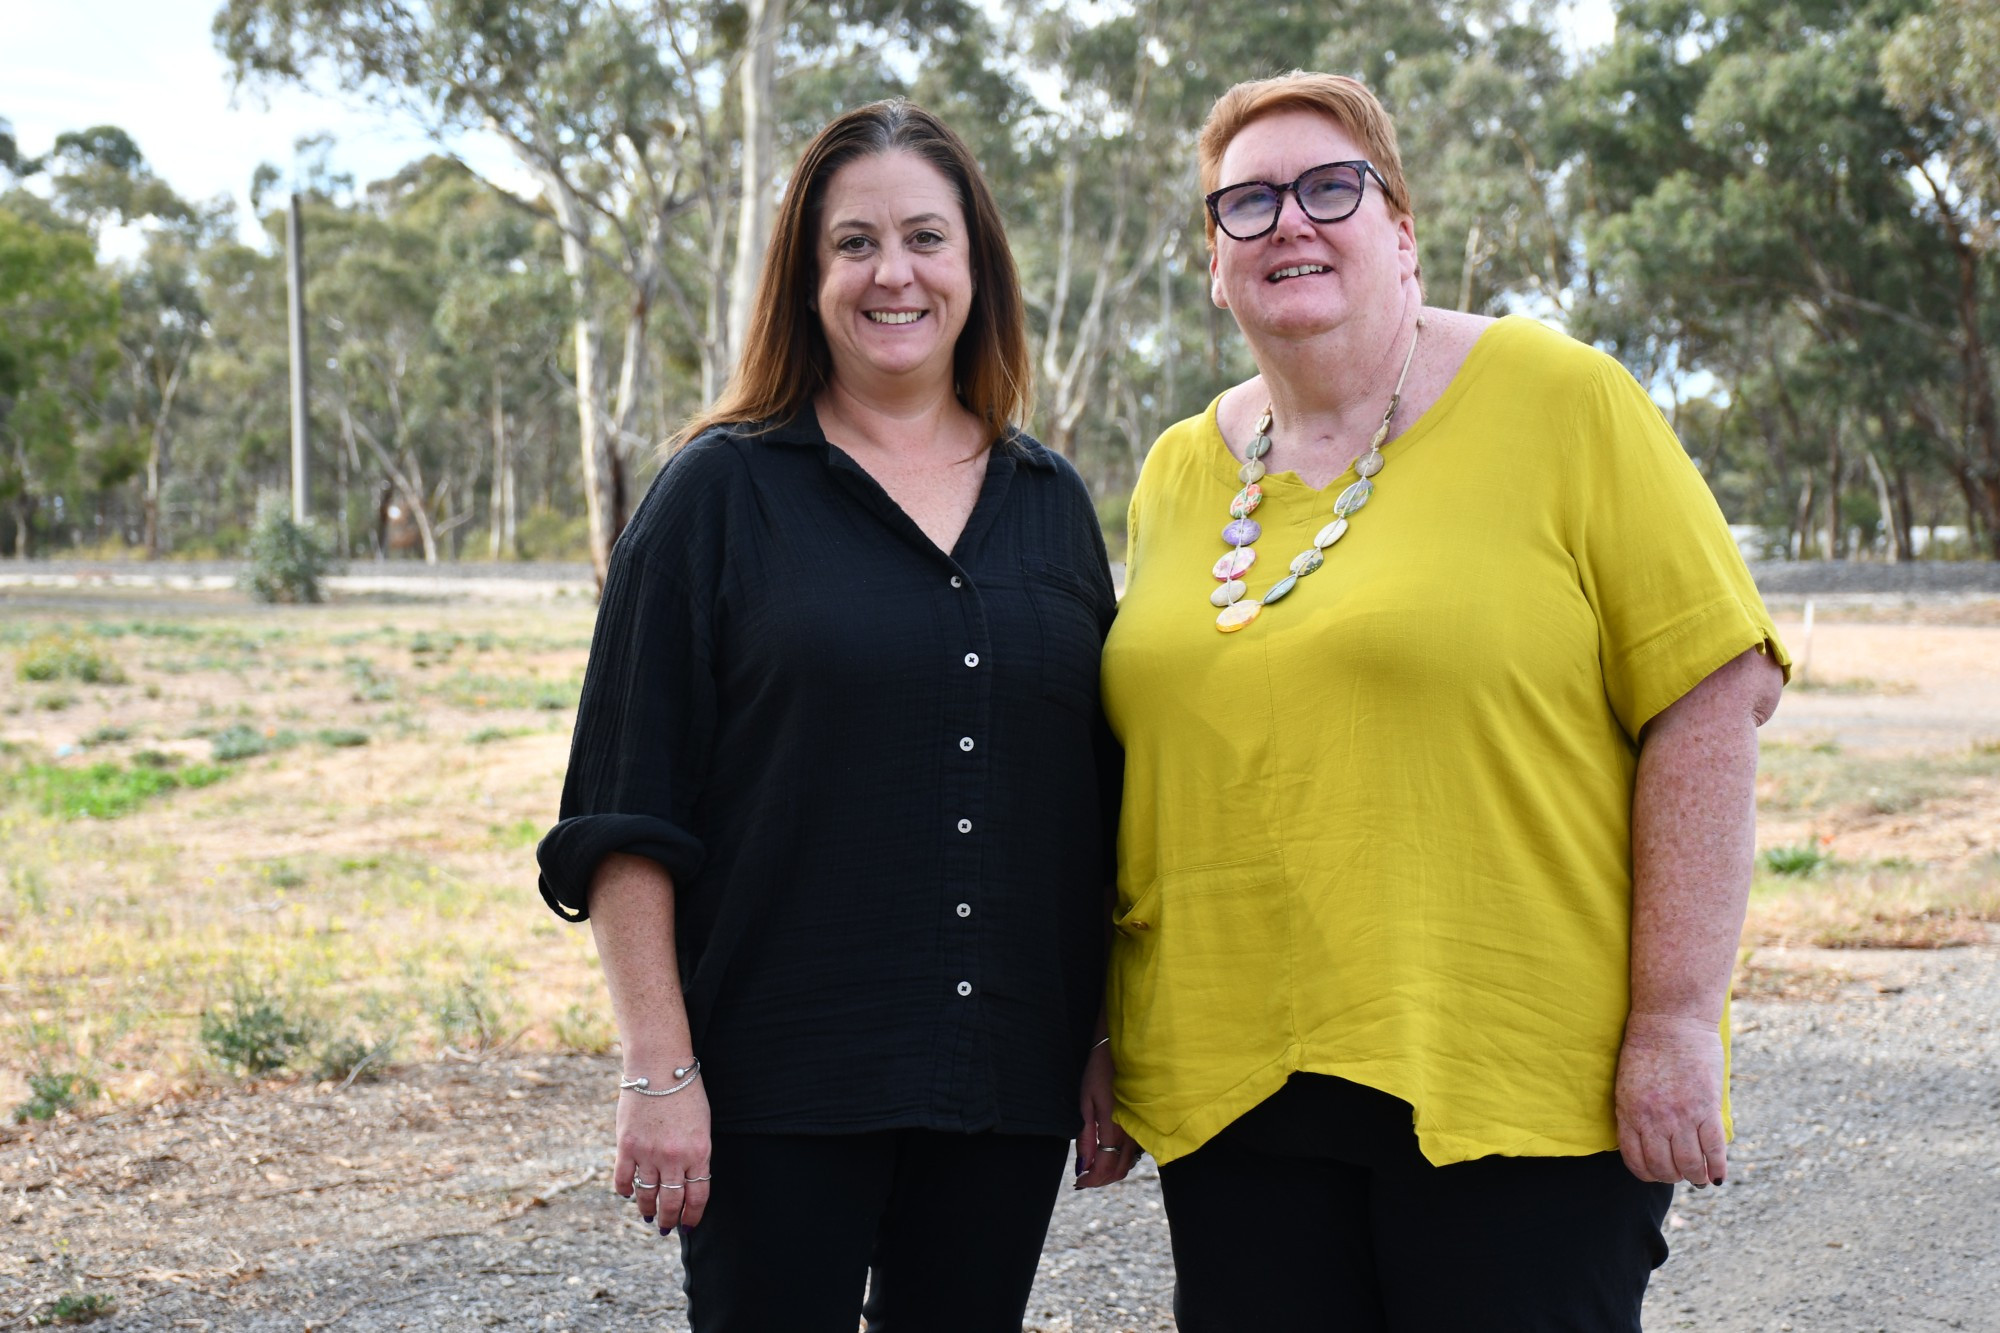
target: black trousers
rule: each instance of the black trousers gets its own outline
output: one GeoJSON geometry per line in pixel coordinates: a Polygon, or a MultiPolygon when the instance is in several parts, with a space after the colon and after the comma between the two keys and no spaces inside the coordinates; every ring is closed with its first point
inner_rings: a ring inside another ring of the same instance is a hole
{"type": "Polygon", "coordinates": [[[1418,1149],[1409,1104],[1372,1088],[1328,1076],[1295,1073],[1286,1086],[1193,1153],[1162,1168],[1161,1179],[1177,1274],[1175,1309],[1181,1333],[1638,1333],[1646,1282],[1668,1252],[1661,1230],[1673,1187],[1637,1180],[1615,1152],[1579,1157],[1493,1157],[1441,1167],[1430,1166],[1418,1149]]]}
{"type": "Polygon", "coordinates": [[[1068,1140],[1053,1137],[946,1133],[913,1129],[842,1135],[714,1134],[711,1159],[715,1185],[702,1223],[681,1233],[690,1324],[694,1333],[855,1333],[858,1314],[865,1314],[869,1333],[1019,1333],[1063,1171],[1068,1140]]]}

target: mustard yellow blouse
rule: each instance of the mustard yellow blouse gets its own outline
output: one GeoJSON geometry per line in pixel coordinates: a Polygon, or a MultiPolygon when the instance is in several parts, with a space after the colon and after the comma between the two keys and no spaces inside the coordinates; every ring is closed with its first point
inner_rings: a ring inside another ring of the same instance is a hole
{"type": "MultiPolygon", "coordinates": [[[[1127,754],[1110,999],[1120,1122],[1163,1163],[1192,1151],[1299,1071],[1340,1075],[1411,1102],[1422,1151],[1437,1165],[1489,1155],[1581,1155],[1616,1147],[1612,1081],[1629,998],[1630,810],[1641,727],[1717,667],[1752,646],[1789,662],[1710,492],[1652,401],[1615,360],[1527,319],[1508,318],[1487,329],[1440,400],[1389,446],[1374,496],[1318,571],[1238,634],[1219,634],[1209,600],[1237,469],[1209,409],[1166,430],[1149,454],[1130,507],[1128,589],[1103,655],[1103,703],[1127,754]]],[[[1259,596],[1326,522],[1352,472],[1317,492],[1288,472],[1267,476],[1249,595],[1259,596]]]]}

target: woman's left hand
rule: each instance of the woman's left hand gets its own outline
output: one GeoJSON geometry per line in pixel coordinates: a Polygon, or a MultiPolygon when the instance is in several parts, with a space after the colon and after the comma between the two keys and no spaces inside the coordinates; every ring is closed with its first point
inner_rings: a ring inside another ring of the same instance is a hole
{"type": "Polygon", "coordinates": [[[1726,1146],[1721,1111],[1724,1058],[1717,1025],[1675,1015],[1630,1015],[1617,1070],[1615,1101],[1621,1154],[1628,1169],[1642,1180],[1669,1183],[1685,1180],[1697,1186],[1722,1183],[1726,1174],[1726,1146]]]}
{"type": "Polygon", "coordinates": [[[1114,1065],[1108,1044],[1099,1044],[1092,1050],[1083,1075],[1081,1097],[1082,1129],[1077,1140],[1077,1172],[1074,1189],[1092,1188],[1118,1182],[1131,1171],[1141,1148],[1112,1118],[1114,1065]]]}

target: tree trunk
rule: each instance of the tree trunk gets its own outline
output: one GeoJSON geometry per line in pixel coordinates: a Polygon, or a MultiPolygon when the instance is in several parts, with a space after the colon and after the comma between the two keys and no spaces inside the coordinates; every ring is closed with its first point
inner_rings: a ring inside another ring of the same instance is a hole
{"type": "Polygon", "coordinates": [[[1899,533],[1887,478],[1873,450],[1864,450],[1864,458],[1876,491],[1879,514],[1885,537],[1885,561],[1891,565],[1899,563],[1903,552],[1903,534],[1899,533]]]}
{"type": "Polygon", "coordinates": [[[1824,559],[1833,560],[1843,557],[1844,547],[1840,509],[1842,458],[1839,421],[1837,417],[1829,434],[1827,474],[1826,518],[1827,532],[1824,548],[1824,559]]]}
{"type": "Polygon", "coordinates": [[[501,375],[497,365],[492,372],[490,420],[491,424],[492,462],[489,489],[489,558],[498,562],[509,548],[507,540],[508,511],[511,507],[511,462],[503,403],[501,375]]]}
{"type": "Polygon", "coordinates": [[[729,364],[732,368],[740,358],[754,312],[759,277],[774,213],[771,185],[775,170],[774,100],[778,42],[786,23],[786,0],[747,0],[747,39],[738,77],[742,117],[742,152],[734,261],[731,274],[726,332],[729,364]]]}

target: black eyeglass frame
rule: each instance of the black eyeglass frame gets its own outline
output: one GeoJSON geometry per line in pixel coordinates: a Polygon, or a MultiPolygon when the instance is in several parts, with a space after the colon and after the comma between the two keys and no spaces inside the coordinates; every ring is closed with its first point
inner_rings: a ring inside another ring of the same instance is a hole
{"type": "Polygon", "coordinates": [[[1281,183],[1258,180],[1246,180],[1221,187],[1203,197],[1206,208],[1217,228],[1233,239],[1243,242],[1258,239],[1273,231],[1282,216],[1284,195],[1289,191],[1307,218],[1318,223],[1337,223],[1353,215],[1365,198],[1367,177],[1373,175],[1383,190],[1385,198],[1389,197],[1389,183],[1366,158],[1325,163],[1306,169],[1291,182],[1281,183]],[[1356,168],[1360,185],[1354,197],[1353,206],[1337,216],[1323,217],[1313,214],[1298,186],[1306,177],[1338,167],[1356,168]],[[1250,186],[1260,186],[1275,192],[1277,201],[1270,223],[1260,230],[1248,235],[1237,235],[1223,222],[1218,203],[1224,195],[1250,186]]]}

